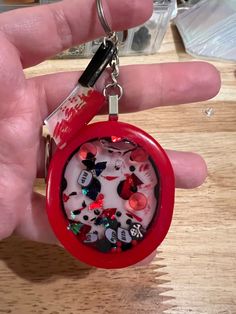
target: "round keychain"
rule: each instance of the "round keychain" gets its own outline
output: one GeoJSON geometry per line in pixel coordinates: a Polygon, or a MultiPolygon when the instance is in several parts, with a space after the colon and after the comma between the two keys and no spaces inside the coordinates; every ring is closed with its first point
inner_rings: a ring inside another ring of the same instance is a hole
{"type": "Polygon", "coordinates": [[[161,146],[152,137],[142,130],[132,125],[118,121],[118,107],[119,101],[123,94],[123,88],[118,84],[119,64],[117,44],[118,40],[116,33],[112,32],[106,21],[102,7],[101,0],[97,0],[98,15],[107,35],[85,71],[80,78],[78,84],[68,97],[61,104],[45,121],[51,135],[57,145],[57,149],[51,160],[47,177],[47,212],[50,223],[57,237],[62,244],[70,253],[81,261],[90,265],[103,268],[121,268],[136,264],[152,253],[160,244],[167,234],[172,218],[174,202],[174,175],[169,159],[161,146]],[[111,75],[112,83],[105,86],[103,95],[91,88],[109,63],[111,67],[111,75]],[[109,114],[108,121],[88,124],[91,119],[99,112],[107,101],[109,108],[109,114]]]}

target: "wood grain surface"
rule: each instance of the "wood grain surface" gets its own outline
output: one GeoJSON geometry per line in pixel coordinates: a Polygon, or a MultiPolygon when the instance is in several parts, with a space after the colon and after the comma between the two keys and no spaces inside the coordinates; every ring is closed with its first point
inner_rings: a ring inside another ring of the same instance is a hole
{"type": "MultiPolygon", "coordinates": [[[[29,242],[15,237],[6,240],[0,243],[0,313],[26,314],[31,313],[56,314],[60,313],[73,314],[81,313],[88,314],[134,314],[145,313],[149,314],[166,313],[216,313],[221,314],[236,313],[236,142],[236,63],[213,62],[222,75],[222,89],[218,96],[207,102],[158,108],[130,115],[123,115],[121,119],[141,127],[151,134],[165,147],[187,151],[195,151],[203,155],[208,164],[209,176],[202,187],[192,190],[177,190],[174,217],[170,232],[160,248],[157,256],[150,266],[112,271],[89,269],[75,260],[59,247],[29,242]],[[209,107],[214,110],[214,116],[207,117],[204,111],[209,107]]],[[[174,27],[169,29],[159,53],[152,56],[127,57],[122,59],[122,64],[166,62],[171,61],[185,61],[194,59],[185,53],[180,39],[174,27]]],[[[50,60],[26,71],[27,77],[59,71],[77,70],[82,68],[87,64],[87,60],[76,60],[68,61],[50,60]]],[[[43,192],[44,186],[39,181],[36,188],[43,192]]]]}

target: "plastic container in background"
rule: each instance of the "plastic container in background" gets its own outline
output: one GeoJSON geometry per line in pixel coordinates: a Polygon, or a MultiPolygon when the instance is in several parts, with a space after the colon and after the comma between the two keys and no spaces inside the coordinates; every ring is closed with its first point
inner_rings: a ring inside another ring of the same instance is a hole
{"type": "Polygon", "coordinates": [[[178,14],[175,20],[176,25],[184,42],[185,48],[188,53],[194,56],[210,59],[218,59],[223,60],[236,61],[236,0],[220,0],[222,1],[214,0],[209,1],[207,0],[202,0],[184,12],[178,14]]]}
{"type": "Polygon", "coordinates": [[[38,5],[40,4],[40,0],[0,0],[0,12],[4,12],[15,9],[31,6],[38,5]]]}
{"type": "Polygon", "coordinates": [[[132,36],[127,50],[127,54],[138,54],[136,53],[145,54],[151,54],[157,52],[159,49],[162,41],[167,29],[169,21],[170,21],[172,13],[174,9],[174,1],[154,1],[154,9],[152,17],[144,24],[131,30],[132,36]]]}
{"type": "MultiPolygon", "coordinates": [[[[128,30],[128,36],[126,41],[122,47],[120,47],[119,52],[120,56],[135,55],[147,55],[155,53],[159,50],[161,44],[164,36],[168,27],[170,20],[175,9],[176,1],[174,0],[154,0],[154,9],[152,17],[144,24],[142,25],[128,30]]],[[[92,56],[96,51],[100,44],[102,39],[98,39],[91,42],[85,44],[81,46],[77,46],[69,49],[57,55],[55,58],[60,59],[70,59],[83,57],[88,58],[92,56]]]]}
{"type": "MultiPolygon", "coordinates": [[[[152,17],[143,25],[128,30],[128,36],[126,41],[122,47],[120,47],[120,56],[143,54],[146,55],[156,53],[159,49],[171,18],[176,8],[176,0],[154,0],[154,9],[152,17]]],[[[102,39],[98,39],[88,43],[73,47],[55,56],[54,58],[60,59],[90,58],[96,51],[100,44],[102,39]]],[[[8,11],[8,10],[31,6],[56,2],[59,0],[0,0],[0,12],[8,11]]]]}

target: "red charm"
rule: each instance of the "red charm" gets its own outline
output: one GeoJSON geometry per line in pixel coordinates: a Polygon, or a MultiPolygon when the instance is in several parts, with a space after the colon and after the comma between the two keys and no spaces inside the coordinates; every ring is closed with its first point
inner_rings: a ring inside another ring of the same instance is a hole
{"type": "Polygon", "coordinates": [[[97,154],[97,150],[96,146],[92,145],[94,144],[88,143],[86,143],[82,145],[78,153],[78,157],[82,160],[84,160],[88,159],[88,155],[91,154],[93,156],[95,156],[97,154]]]}
{"type": "Polygon", "coordinates": [[[147,204],[147,199],[144,194],[137,192],[138,193],[134,193],[129,199],[129,202],[130,206],[133,210],[137,211],[141,210],[145,208],[147,204]]]}
{"type": "Polygon", "coordinates": [[[54,130],[53,135],[54,138],[58,138],[60,141],[58,145],[59,147],[63,147],[64,144],[72,137],[74,132],[78,133],[77,132],[77,127],[85,117],[87,118],[88,114],[92,118],[97,111],[100,104],[104,102],[104,97],[98,92],[91,89],[87,95],[83,94],[79,97],[81,101],[80,104],[64,111],[65,115],[65,119],[58,122],[54,130]],[[89,106],[89,111],[88,109],[89,106]]]}
{"type": "Polygon", "coordinates": [[[83,262],[97,267],[108,268],[120,268],[135,264],[151,254],[164,239],[170,226],[173,211],[174,197],[174,178],[173,171],[167,156],[159,144],[148,134],[134,126],[116,121],[108,121],[87,125],[73,133],[71,138],[63,149],[57,150],[50,164],[47,189],[47,209],[49,220],[56,235],[63,245],[70,253],[83,262]],[[87,170],[93,175],[91,183],[85,188],[78,183],[81,172],[87,170]],[[68,225],[71,221],[78,222],[78,218],[84,225],[77,236],[67,229],[68,225]],[[83,210],[77,212],[72,218],[71,213],[76,206],[77,201],[84,204],[83,210]],[[93,165],[101,165],[101,172],[93,169],[93,165]],[[95,190],[98,195],[95,201],[90,198],[95,190]],[[121,245],[117,242],[118,234],[124,241],[121,245]],[[123,140],[112,143],[112,136],[123,140]],[[94,242],[85,241],[89,233],[94,242]],[[134,238],[134,231],[142,236],[134,238]],[[91,160],[91,170],[87,169],[91,160]],[[65,178],[67,184],[61,184],[65,178]],[[88,161],[86,166],[82,161],[88,161]],[[68,197],[74,191],[73,197],[68,197]],[[133,230],[135,225],[138,230],[133,230]]]}
{"type": "Polygon", "coordinates": [[[98,194],[97,200],[89,205],[89,210],[99,209],[103,208],[103,196],[101,193],[99,196],[98,194]]]}
{"type": "Polygon", "coordinates": [[[131,195],[135,192],[136,188],[143,183],[135,174],[131,174],[133,175],[127,175],[127,177],[125,181],[123,183],[123,187],[122,185],[120,196],[124,199],[129,199],[131,195]]]}
{"type": "Polygon", "coordinates": [[[117,209],[115,208],[108,208],[110,209],[105,209],[102,214],[102,218],[103,217],[114,219],[115,218],[113,218],[115,214],[117,209]]]}
{"type": "Polygon", "coordinates": [[[101,176],[104,178],[109,181],[112,181],[118,178],[117,176],[101,176]]]}
{"type": "Polygon", "coordinates": [[[127,210],[127,213],[137,220],[138,222],[142,222],[142,218],[141,218],[132,212],[131,212],[127,210]]]}
{"type": "Polygon", "coordinates": [[[131,160],[138,162],[143,162],[147,160],[148,159],[148,155],[142,148],[138,148],[132,152],[131,155],[131,160]]]}
{"type": "Polygon", "coordinates": [[[123,139],[121,137],[113,136],[111,136],[111,139],[113,143],[119,142],[123,139]]]}
{"type": "Polygon", "coordinates": [[[67,202],[68,201],[70,197],[68,195],[64,194],[63,195],[63,202],[67,202]]]}
{"type": "Polygon", "coordinates": [[[91,120],[103,106],[105,101],[105,97],[100,93],[91,88],[80,86],[82,85],[77,85],[73,91],[57,109],[44,121],[48,128],[51,135],[54,139],[59,148],[66,146],[67,142],[77,134],[78,128],[79,125],[83,126],[86,122],[91,120]]]}
{"type": "Polygon", "coordinates": [[[83,225],[79,232],[78,237],[82,242],[87,239],[86,238],[87,233],[89,233],[91,229],[91,226],[87,225],[83,225]]]}

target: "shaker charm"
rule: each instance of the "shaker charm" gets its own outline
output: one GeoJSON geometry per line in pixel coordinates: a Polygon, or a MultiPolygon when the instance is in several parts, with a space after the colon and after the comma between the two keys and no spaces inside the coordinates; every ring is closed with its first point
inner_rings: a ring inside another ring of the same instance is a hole
{"type": "Polygon", "coordinates": [[[77,86],[61,105],[44,121],[47,126],[58,147],[50,163],[47,180],[47,211],[49,220],[57,237],[64,247],[75,257],[81,261],[90,265],[103,268],[121,268],[136,264],[152,253],[163,240],[167,233],[171,222],[174,202],[174,174],[169,160],[163,149],[152,137],[142,130],[134,126],[118,121],[118,108],[119,100],[123,94],[123,88],[118,84],[119,68],[119,62],[117,52],[117,36],[110,29],[105,19],[100,0],[97,0],[98,11],[102,24],[108,35],[82,75],[77,86]],[[111,69],[112,82],[104,88],[104,96],[96,91],[92,87],[109,62],[111,69]],[[88,123],[104,104],[107,98],[109,105],[109,120],[90,124],[88,123]]]}

